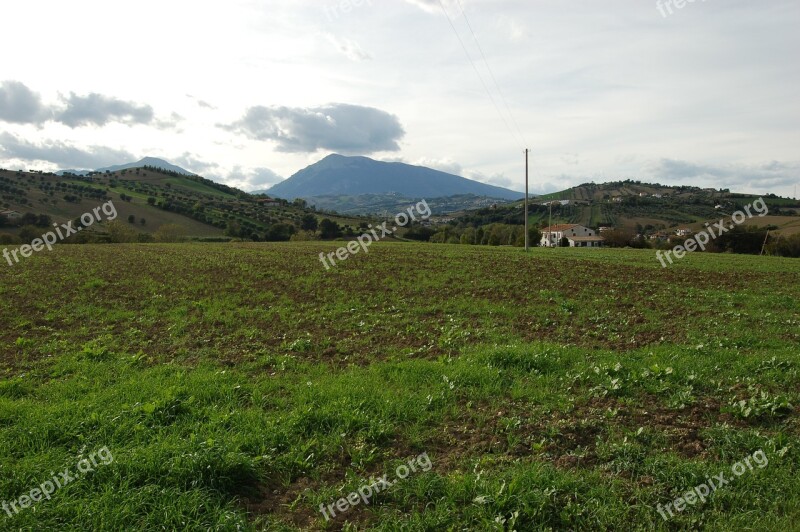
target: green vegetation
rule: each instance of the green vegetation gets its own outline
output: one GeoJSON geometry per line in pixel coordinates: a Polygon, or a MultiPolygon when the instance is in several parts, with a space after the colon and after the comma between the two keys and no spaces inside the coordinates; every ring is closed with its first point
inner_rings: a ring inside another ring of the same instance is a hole
{"type": "MultiPolygon", "coordinates": [[[[107,201],[113,201],[122,219],[130,223],[125,231],[113,231],[106,225],[101,225],[70,239],[69,243],[158,241],[171,242],[175,239],[159,240],[162,226],[180,226],[182,235],[189,239],[205,240],[222,238],[261,241],[288,241],[298,230],[306,230],[322,217],[302,200],[291,202],[252,195],[198,176],[189,176],[149,166],[83,176],[20,172],[12,172],[0,169],[0,208],[19,212],[23,218],[12,220],[6,216],[0,217],[0,230],[4,241],[23,243],[39,236],[33,228],[21,229],[28,226],[48,227],[51,221],[65,222],[76,219],[87,210],[107,201]]],[[[336,216],[343,235],[352,236],[356,234],[356,227],[367,218],[336,216]]]]}
{"type": "Polygon", "coordinates": [[[792,530],[800,518],[800,432],[796,407],[800,398],[800,274],[793,259],[693,253],[664,271],[650,250],[534,249],[529,255],[512,248],[382,243],[326,272],[317,258],[336,244],[300,242],[280,244],[62,246],[0,270],[0,358],[0,502],[15,500],[101,447],[107,447],[115,459],[12,517],[0,513],[0,529],[447,530],[633,529],[792,530]],[[434,465],[429,473],[418,472],[327,524],[318,509],[380,476],[393,476],[397,465],[425,451],[434,465]],[[712,497],[663,522],[655,505],[668,503],[761,448],[770,464],[735,479],[712,497]]]}

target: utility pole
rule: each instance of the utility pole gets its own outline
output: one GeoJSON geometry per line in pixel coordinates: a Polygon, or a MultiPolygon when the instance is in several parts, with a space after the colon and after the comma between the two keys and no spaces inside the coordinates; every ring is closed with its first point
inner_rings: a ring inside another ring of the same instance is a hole
{"type": "Polygon", "coordinates": [[[524,208],[525,210],[524,215],[525,237],[525,252],[529,252],[529,237],[528,214],[528,201],[529,179],[529,169],[528,156],[529,150],[525,148],[525,199],[524,208]]]}
{"type": "Polygon", "coordinates": [[[552,247],[551,236],[552,238],[552,205],[553,201],[551,200],[549,203],[549,210],[548,231],[547,241],[548,243],[548,247],[552,247]]]}

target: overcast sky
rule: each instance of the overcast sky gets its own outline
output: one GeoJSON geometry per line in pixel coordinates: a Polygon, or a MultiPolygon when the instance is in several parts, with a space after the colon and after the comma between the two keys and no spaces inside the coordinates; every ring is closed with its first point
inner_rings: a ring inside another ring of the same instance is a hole
{"type": "Polygon", "coordinates": [[[524,147],[531,148],[531,192],[551,191],[586,182],[628,179],[792,195],[800,179],[800,3],[796,0],[697,0],[676,8],[674,1],[636,0],[442,0],[455,30],[437,0],[201,0],[73,1],[26,0],[2,5],[4,51],[0,58],[0,167],[37,169],[94,168],[155,156],[246,190],[265,188],[332,152],[421,164],[518,190],[524,188],[524,147]]]}

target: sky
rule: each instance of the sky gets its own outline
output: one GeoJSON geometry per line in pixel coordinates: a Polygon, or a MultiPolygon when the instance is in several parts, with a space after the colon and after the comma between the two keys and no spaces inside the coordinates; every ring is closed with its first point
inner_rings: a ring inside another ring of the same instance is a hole
{"type": "Polygon", "coordinates": [[[800,3],[795,0],[391,0],[165,0],[73,1],[28,0],[0,6],[5,49],[0,58],[0,168],[49,170],[92,169],[156,156],[215,180],[247,190],[265,189],[333,152],[418,164],[520,191],[524,189],[524,148],[530,149],[530,193],[559,190],[583,183],[628,179],[793,196],[800,181],[800,3]]]}

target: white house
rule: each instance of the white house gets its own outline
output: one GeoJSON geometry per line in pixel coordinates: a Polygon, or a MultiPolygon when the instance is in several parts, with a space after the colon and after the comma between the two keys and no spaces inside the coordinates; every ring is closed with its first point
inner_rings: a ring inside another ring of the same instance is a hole
{"type": "Polygon", "coordinates": [[[605,239],[596,235],[595,231],[580,225],[574,224],[561,224],[548,227],[542,230],[542,237],[540,245],[544,247],[559,247],[563,237],[567,239],[570,247],[601,247],[605,239]]]}
{"type": "Polygon", "coordinates": [[[691,229],[683,228],[682,229],[678,229],[676,232],[677,236],[682,237],[687,237],[693,235],[694,233],[691,229]]]}
{"type": "Polygon", "coordinates": [[[9,220],[22,218],[22,216],[19,212],[11,210],[0,210],[0,215],[4,216],[9,220]]]}

